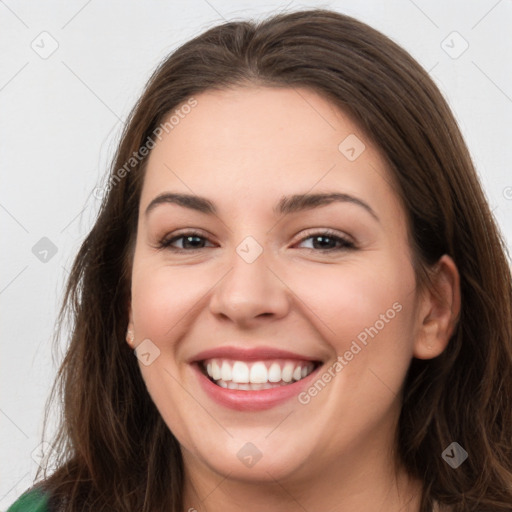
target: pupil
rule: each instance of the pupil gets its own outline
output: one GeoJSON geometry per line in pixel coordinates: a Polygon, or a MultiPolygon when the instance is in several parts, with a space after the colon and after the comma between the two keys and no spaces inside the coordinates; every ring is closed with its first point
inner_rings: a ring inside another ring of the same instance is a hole
{"type": "MultiPolygon", "coordinates": [[[[318,244],[320,249],[331,248],[335,246],[336,242],[333,238],[325,236],[316,236],[313,240],[313,247],[318,248],[318,244]],[[322,244],[322,239],[325,243],[322,244]]],[[[184,239],[184,246],[190,245],[191,247],[196,248],[204,243],[201,237],[195,236],[186,236],[184,239]]]]}
{"type": "MultiPolygon", "coordinates": [[[[331,242],[331,244],[326,244],[330,247],[333,247],[333,244],[335,244],[335,242],[332,238],[324,236],[316,236],[318,237],[314,237],[313,244],[316,249],[315,242],[322,240],[327,240],[331,242]]],[[[320,248],[325,249],[326,247],[324,243],[323,247],[321,244],[320,248]]]]}
{"type": "MultiPolygon", "coordinates": [[[[184,246],[186,246],[186,244],[192,240],[194,240],[200,244],[202,243],[202,241],[200,237],[196,236],[186,236],[184,240],[184,246]]],[[[197,248],[197,244],[194,244],[194,242],[192,242],[192,247],[193,247],[197,248]]]]}

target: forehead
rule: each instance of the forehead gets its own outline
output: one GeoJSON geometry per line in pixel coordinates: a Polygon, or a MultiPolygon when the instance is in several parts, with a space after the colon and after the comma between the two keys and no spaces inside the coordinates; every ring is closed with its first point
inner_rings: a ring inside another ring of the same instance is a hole
{"type": "MultiPolygon", "coordinates": [[[[206,91],[195,97],[197,105],[190,109],[189,113],[182,116],[169,134],[164,135],[165,146],[169,149],[179,147],[180,155],[195,156],[198,148],[205,148],[212,154],[220,154],[226,150],[233,152],[237,149],[251,151],[272,147],[273,152],[265,157],[282,157],[284,153],[291,157],[298,155],[336,150],[338,137],[360,131],[347,115],[314,91],[302,88],[276,88],[248,86],[219,90],[206,91]],[[293,155],[288,152],[293,147],[293,155]]],[[[155,159],[161,151],[157,150],[153,152],[155,159]]]]}
{"type": "MultiPolygon", "coordinates": [[[[249,201],[265,201],[273,205],[280,195],[344,187],[343,192],[364,195],[368,200],[396,210],[398,206],[395,191],[383,157],[353,120],[317,92],[303,88],[237,87],[232,89],[207,91],[194,97],[196,105],[174,117],[172,127],[156,144],[149,157],[141,200],[142,206],[164,190],[176,190],[224,200],[236,193],[236,197],[249,201]]],[[[167,118],[180,109],[179,105],[167,118]]]]}

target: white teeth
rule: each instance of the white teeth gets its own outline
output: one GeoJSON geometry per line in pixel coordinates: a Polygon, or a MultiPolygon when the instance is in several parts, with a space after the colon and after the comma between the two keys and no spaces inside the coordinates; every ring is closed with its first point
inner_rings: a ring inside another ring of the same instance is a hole
{"type": "Polygon", "coordinates": [[[227,383],[221,380],[215,383],[224,388],[248,391],[254,391],[274,388],[276,387],[280,387],[288,384],[281,382],[278,384],[273,384],[268,382],[259,384],[247,383],[238,384],[231,381],[227,383]]]}
{"type": "Polygon", "coordinates": [[[281,369],[279,365],[280,364],[273,362],[275,363],[272,363],[268,371],[268,381],[272,383],[276,383],[280,381],[281,381],[281,369]]]}
{"type": "Polygon", "coordinates": [[[257,362],[252,365],[250,372],[250,382],[254,384],[260,384],[268,382],[268,374],[266,366],[263,362],[257,362]]]}
{"type": "Polygon", "coordinates": [[[207,373],[215,380],[220,380],[222,375],[220,367],[216,360],[213,360],[212,363],[212,373],[207,373]]]}
{"type": "Polygon", "coordinates": [[[236,383],[249,383],[249,366],[245,363],[240,361],[236,361],[233,366],[232,371],[232,381],[236,383]]]}
{"type": "Polygon", "coordinates": [[[224,361],[222,364],[221,371],[221,379],[225,381],[231,381],[232,379],[232,375],[231,366],[228,362],[224,361]]]}
{"type": "Polygon", "coordinates": [[[261,361],[251,362],[237,361],[222,359],[212,359],[204,362],[207,375],[221,387],[232,389],[252,390],[265,389],[282,385],[301,380],[310,374],[314,368],[314,364],[310,362],[301,364],[297,362],[289,361],[279,361],[267,362],[261,361]]]}
{"type": "Polygon", "coordinates": [[[286,382],[291,382],[291,381],[293,377],[294,365],[291,363],[287,362],[284,366],[284,367],[282,371],[282,380],[286,382]]]}

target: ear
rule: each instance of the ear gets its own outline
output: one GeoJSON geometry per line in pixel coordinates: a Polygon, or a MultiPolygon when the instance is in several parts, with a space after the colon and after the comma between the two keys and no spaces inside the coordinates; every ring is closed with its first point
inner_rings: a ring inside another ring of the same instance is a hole
{"type": "Polygon", "coordinates": [[[443,255],[433,269],[432,280],[432,288],[424,292],[419,304],[418,330],[413,353],[417,359],[430,359],[438,356],[445,350],[454,331],[458,320],[461,305],[459,272],[451,256],[443,255]]]}
{"type": "Polygon", "coordinates": [[[135,348],[135,334],[133,322],[133,318],[131,305],[129,305],[129,320],[126,333],[126,340],[129,346],[133,349],[135,348]]]}

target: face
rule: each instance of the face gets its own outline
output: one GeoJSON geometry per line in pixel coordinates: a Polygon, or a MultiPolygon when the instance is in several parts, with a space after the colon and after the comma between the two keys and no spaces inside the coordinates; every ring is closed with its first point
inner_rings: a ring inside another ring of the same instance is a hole
{"type": "Polygon", "coordinates": [[[418,299],[407,236],[405,215],[381,155],[349,117],[313,91],[251,87],[207,92],[196,96],[197,105],[157,142],[150,155],[142,191],[133,266],[130,322],[143,379],[161,415],[182,446],[186,466],[231,476],[244,480],[306,480],[377,455],[391,442],[400,409],[400,390],[413,353],[418,326],[418,299]],[[200,196],[208,201],[180,200],[172,194],[200,196]]]}

